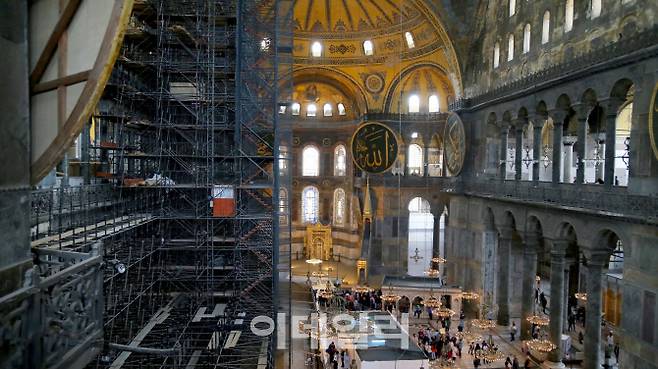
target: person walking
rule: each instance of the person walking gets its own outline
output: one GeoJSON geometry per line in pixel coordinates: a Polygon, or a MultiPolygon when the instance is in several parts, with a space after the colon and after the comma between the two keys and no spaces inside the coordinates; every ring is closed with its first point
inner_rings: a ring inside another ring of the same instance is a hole
{"type": "Polygon", "coordinates": [[[505,368],[508,369],[511,367],[512,363],[512,361],[509,356],[507,356],[504,364],[505,368]]]}
{"type": "Polygon", "coordinates": [[[529,369],[530,367],[530,358],[528,357],[526,357],[526,359],[524,363],[524,369],[529,369]]]}
{"type": "Polygon", "coordinates": [[[575,314],[574,314],[570,312],[568,318],[568,331],[570,332],[573,330],[575,330],[575,314]]]}
{"type": "Polygon", "coordinates": [[[510,328],[510,341],[515,341],[515,336],[517,332],[517,328],[514,321],[512,324],[510,328]]]}

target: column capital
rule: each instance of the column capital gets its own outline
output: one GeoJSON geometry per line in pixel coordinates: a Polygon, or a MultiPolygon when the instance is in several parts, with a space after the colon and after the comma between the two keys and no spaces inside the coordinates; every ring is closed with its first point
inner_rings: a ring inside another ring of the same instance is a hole
{"type": "Polygon", "coordinates": [[[576,112],[577,118],[579,120],[586,120],[589,115],[590,111],[595,107],[592,104],[583,102],[578,102],[580,103],[573,104],[572,107],[575,112],[576,112]]]}
{"type": "Polygon", "coordinates": [[[537,112],[529,118],[533,122],[533,126],[535,129],[539,128],[543,128],[543,127],[546,122],[548,118],[548,114],[545,112],[537,112]]]}
{"type": "Polygon", "coordinates": [[[561,126],[562,126],[564,121],[568,115],[568,111],[564,109],[560,108],[549,110],[547,115],[551,117],[553,121],[554,127],[561,126]]]}
{"type": "Polygon", "coordinates": [[[583,249],[583,253],[587,264],[587,268],[601,269],[608,264],[610,256],[610,251],[602,249],[583,249]]]}
{"type": "Polygon", "coordinates": [[[549,239],[551,247],[550,246],[550,251],[551,255],[559,255],[564,256],[569,245],[569,241],[565,239],[549,239]]]}
{"type": "Polygon", "coordinates": [[[506,240],[511,240],[512,238],[513,232],[516,230],[512,227],[508,226],[499,226],[495,227],[497,228],[500,238],[506,240]]]}
{"type": "Polygon", "coordinates": [[[625,100],[617,97],[609,97],[607,98],[599,100],[606,109],[606,115],[611,116],[609,115],[613,115],[616,116],[619,108],[624,104],[625,100]]]}

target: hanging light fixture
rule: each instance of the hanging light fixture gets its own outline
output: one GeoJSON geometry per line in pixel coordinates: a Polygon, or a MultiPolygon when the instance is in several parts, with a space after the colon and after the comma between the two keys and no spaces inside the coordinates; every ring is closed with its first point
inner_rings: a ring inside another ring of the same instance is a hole
{"type": "Polygon", "coordinates": [[[366,285],[365,286],[361,286],[360,285],[353,287],[353,289],[352,290],[357,293],[367,293],[372,291],[372,289],[366,285]]]}
{"type": "Polygon", "coordinates": [[[548,325],[550,321],[549,317],[541,315],[531,315],[526,318],[526,320],[532,324],[534,324],[540,326],[546,326],[548,325]]]}
{"type": "Polygon", "coordinates": [[[383,302],[390,304],[396,303],[401,297],[398,295],[394,294],[394,292],[392,287],[389,283],[389,286],[388,293],[383,295],[382,296],[381,298],[383,302]]]}
{"type": "Polygon", "coordinates": [[[462,291],[461,298],[464,300],[475,300],[479,298],[479,294],[475,293],[477,292],[468,291],[464,291],[463,293],[462,291]]]}
{"type": "Polygon", "coordinates": [[[455,311],[450,309],[446,307],[441,307],[433,309],[433,313],[438,316],[442,318],[448,318],[454,315],[455,313],[455,311]]]}
{"type": "Polygon", "coordinates": [[[547,353],[552,351],[556,349],[557,346],[550,341],[545,339],[534,339],[526,341],[526,345],[531,349],[538,352],[547,353]]]}
{"type": "Polygon", "coordinates": [[[331,291],[327,289],[325,289],[319,292],[320,297],[324,298],[325,299],[331,299],[334,295],[335,294],[331,291]]]}
{"type": "Polygon", "coordinates": [[[491,319],[474,319],[471,321],[471,325],[476,328],[483,330],[492,329],[496,327],[497,325],[495,321],[491,319]]]}
{"type": "Polygon", "coordinates": [[[473,332],[467,331],[463,331],[461,332],[457,332],[456,335],[459,338],[468,343],[478,341],[482,339],[482,335],[473,332]]]}
{"type": "Polygon", "coordinates": [[[424,271],[424,274],[431,278],[436,278],[440,277],[440,271],[437,269],[430,268],[430,269],[424,271]]]}
{"type": "Polygon", "coordinates": [[[434,257],[431,259],[432,263],[443,264],[447,262],[448,261],[444,258],[440,257],[436,256],[438,257],[434,257]]]}
{"type": "Polygon", "coordinates": [[[584,302],[588,301],[587,300],[587,293],[579,292],[578,292],[574,294],[575,298],[584,302]]]}
{"type": "Polygon", "coordinates": [[[309,258],[311,259],[306,259],[305,262],[312,265],[317,265],[322,263],[322,260],[317,258],[309,258]]]}
{"type": "Polygon", "coordinates": [[[485,350],[481,350],[475,354],[476,357],[484,360],[489,363],[497,361],[501,361],[505,359],[507,355],[501,351],[497,349],[491,349],[485,350]]]}

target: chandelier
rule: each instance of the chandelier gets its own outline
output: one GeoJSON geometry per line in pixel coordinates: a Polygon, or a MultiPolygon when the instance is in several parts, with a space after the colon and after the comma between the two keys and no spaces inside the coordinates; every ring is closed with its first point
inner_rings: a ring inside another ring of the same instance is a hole
{"type": "Polygon", "coordinates": [[[492,348],[494,349],[482,350],[476,352],[475,357],[481,359],[485,360],[486,362],[490,362],[501,361],[505,359],[507,355],[501,351],[500,351],[496,348],[492,348]]]}
{"type": "Polygon", "coordinates": [[[389,289],[387,294],[383,294],[381,298],[383,302],[390,304],[397,302],[401,297],[398,295],[394,294],[394,292],[392,287],[389,283],[389,289]]]}
{"type": "Polygon", "coordinates": [[[445,258],[439,257],[433,257],[431,260],[432,263],[442,264],[446,263],[447,260],[445,258]]]}
{"type": "Polygon", "coordinates": [[[321,264],[322,262],[322,260],[317,258],[310,258],[312,259],[307,259],[305,262],[309,264],[316,265],[321,264]]]}
{"type": "Polygon", "coordinates": [[[493,320],[489,319],[475,319],[470,322],[472,326],[482,330],[495,328],[497,323],[493,320]]]}
{"type": "Polygon", "coordinates": [[[427,300],[426,299],[423,303],[426,307],[431,308],[437,308],[441,307],[442,304],[439,299],[431,295],[430,296],[427,300]]]}
{"type": "Polygon", "coordinates": [[[463,332],[458,332],[457,331],[456,336],[461,339],[468,343],[478,341],[482,339],[482,335],[473,332],[467,331],[461,331],[463,332]]]}
{"type": "Polygon", "coordinates": [[[334,295],[332,291],[328,290],[322,290],[321,292],[320,290],[319,296],[325,299],[329,299],[333,297],[334,295]]]}
{"type": "Polygon", "coordinates": [[[533,315],[526,318],[526,320],[532,324],[534,324],[540,326],[546,326],[549,324],[550,320],[547,316],[533,315]]]}
{"type": "Polygon", "coordinates": [[[441,307],[433,309],[433,313],[438,316],[443,318],[447,318],[450,317],[455,314],[455,311],[445,307],[441,307]]]}
{"type": "Polygon", "coordinates": [[[440,276],[440,270],[431,268],[423,272],[430,278],[436,278],[440,276]]]}
{"type": "Polygon", "coordinates": [[[464,300],[475,300],[479,298],[479,294],[475,293],[476,292],[464,291],[466,292],[462,292],[461,297],[464,300]]]}
{"type": "Polygon", "coordinates": [[[354,292],[361,293],[367,293],[372,291],[372,289],[370,287],[366,286],[355,286],[353,289],[354,292]]]}
{"type": "Polygon", "coordinates": [[[312,275],[314,277],[322,278],[327,276],[328,274],[329,273],[321,272],[312,272],[311,276],[312,275]]]}
{"type": "Polygon", "coordinates": [[[531,349],[538,352],[547,353],[554,350],[557,346],[548,340],[544,339],[534,339],[526,341],[527,346],[531,349]]]}
{"type": "Polygon", "coordinates": [[[587,301],[587,293],[586,293],[579,292],[574,294],[575,298],[582,301],[587,301]]]}

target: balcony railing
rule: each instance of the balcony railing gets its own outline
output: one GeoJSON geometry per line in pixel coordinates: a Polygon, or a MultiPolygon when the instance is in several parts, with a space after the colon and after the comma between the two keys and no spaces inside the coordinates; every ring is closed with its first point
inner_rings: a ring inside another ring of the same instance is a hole
{"type": "Polygon", "coordinates": [[[69,369],[82,368],[98,352],[96,348],[97,341],[102,338],[103,299],[102,290],[102,258],[99,252],[100,245],[96,245],[87,253],[35,249],[36,265],[27,272],[26,282],[24,287],[0,298],[0,368],[69,369]]]}

